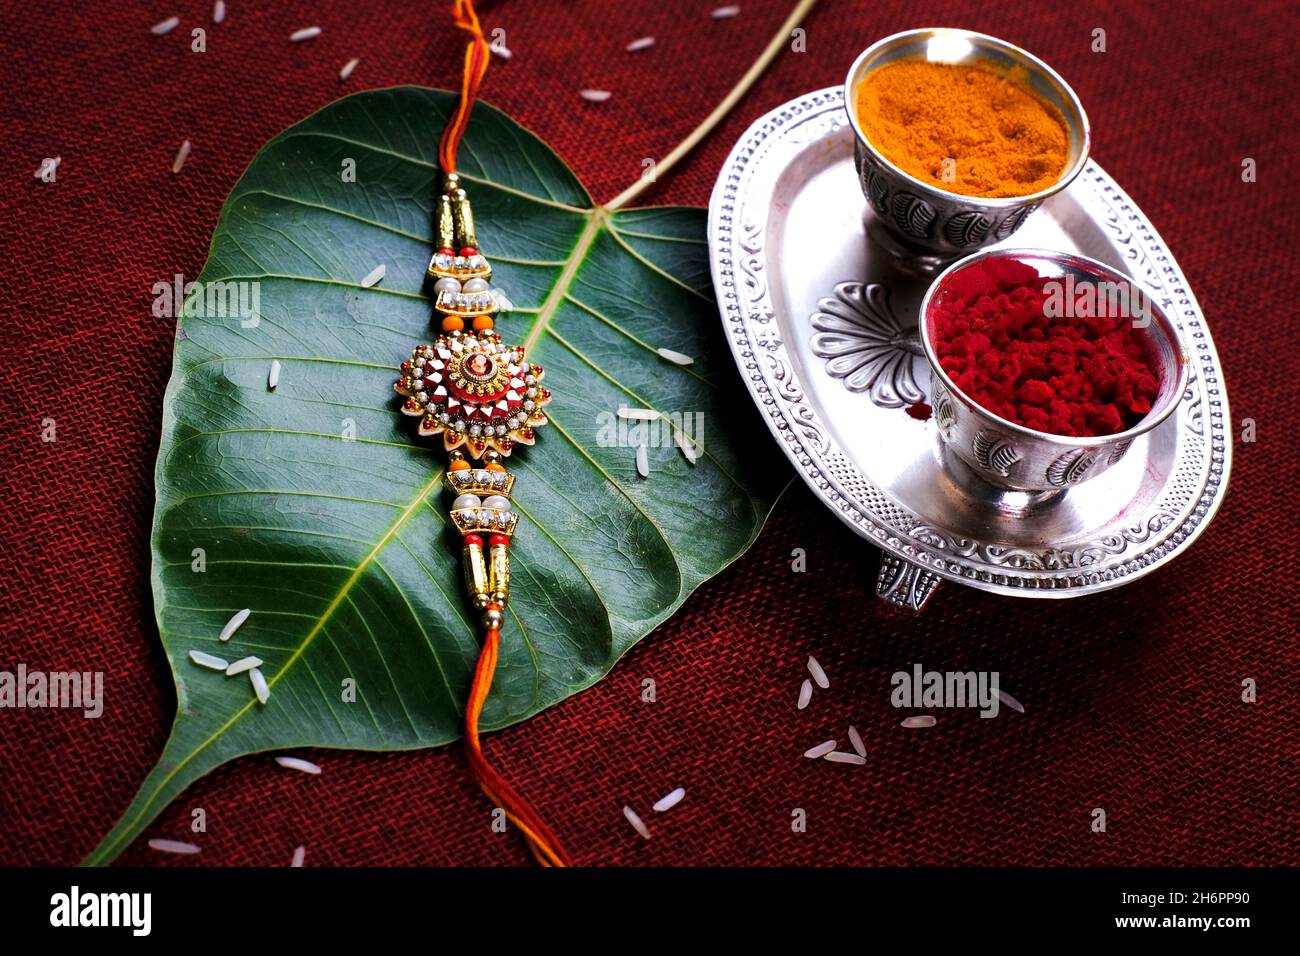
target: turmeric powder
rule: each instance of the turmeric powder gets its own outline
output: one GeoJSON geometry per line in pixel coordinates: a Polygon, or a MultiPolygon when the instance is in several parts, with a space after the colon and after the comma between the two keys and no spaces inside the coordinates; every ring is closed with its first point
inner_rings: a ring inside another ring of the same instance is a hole
{"type": "Polygon", "coordinates": [[[917,60],[901,60],[881,66],[866,76],[857,89],[856,106],[861,127],[871,144],[890,162],[912,176],[942,190],[977,197],[1011,197],[1031,194],[1052,186],[1064,171],[1069,153],[1069,133],[1060,111],[1027,88],[1022,67],[1003,74],[985,63],[959,65],[917,60]]]}

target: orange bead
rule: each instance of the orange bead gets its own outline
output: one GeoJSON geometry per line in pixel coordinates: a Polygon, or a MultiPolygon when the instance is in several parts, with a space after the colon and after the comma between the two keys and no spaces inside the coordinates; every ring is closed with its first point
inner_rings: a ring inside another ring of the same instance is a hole
{"type": "Polygon", "coordinates": [[[450,315],[443,318],[441,323],[441,327],[443,331],[449,332],[462,330],[464,326],[463,320],[459,317],[450,315]]]}
{"type": "Polygon", "coordinates": [[[485,465],[486,470],[497,472],[504,472],[506,469],[499,462],[490,462],[485,465]]]}
{"type": "Polygon", "coordinates": [[[463,459],[455,460],[450,463],[450,470],[455,471],[469,470],[470,466],[469,462],[463,459]]]}
{"type": "Polygon", "coordinates": [[[482,315],[474,317],[472,325],[473,329],[477,331],[491,330],[494,326],[493,319],[487,315],[482,315]]]}

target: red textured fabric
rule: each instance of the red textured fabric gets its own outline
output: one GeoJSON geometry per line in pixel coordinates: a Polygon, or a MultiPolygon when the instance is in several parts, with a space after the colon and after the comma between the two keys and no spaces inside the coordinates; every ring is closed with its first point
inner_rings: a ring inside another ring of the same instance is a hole
{"type": "MultiPolygon", "coordinates": [[[[1255,419],[1259,441],[1237,445],[1232,485],[1221,515],[1184,557],[1131,587],[1070,603],[1017,601],[946,585],[916,621],[870,599],[878,557],[796,484],[751,552],[706,586],[595,688],[485,742],[489,757],[536,802],[580,864],[1255,864],[1300,862],[1294,541],[1297,223],[1294,125],[1278,93],[1297,89],[1294,4],[1183,3],[1173,17],[1154,4],[826,1],[806,21],[806,53],[785,52],[722,126],[646,200],[704,205],[724,154],[753,118],[798,93],[838,83],[859,49],[896,29],[945,22],[1004,36],[1049,60],[1078,90],[1094,122],[1094,155],[1145,210],[1169,242],[1205,309],[1223,359],[1235,420],[1255,419]],[[931,668],[994,669],[1028,711],[983,721],[971,713],[944,715],[932,731],[902,731],[888,697],[890,673],[918,661],[931,668]],[[865,738],[870,762],[859,768],[802,759],[801,751],[853,722],[865,738]],[[688,796],[668,815],[647,814],[655,837],[643,842],[619,815],[624,802],[642,810],[676,785],[688,796]],[[803,713],[793,707],[808,653],[816,653],[832,682],[803,713]],[[1242,158],[1258,161],[1258,183],[1241,182],[1242,158]],[[1090,830],[1092,808],[1106,808],[1109,832],[1090,830]],[[1240,701],[1242,679],[1258,681],[1258,703],[1240,701]],[[645,677],[657,681],[657,703],[639,700],[645,677]],[[791,572],[793,549],[806,550],[808,572],[791,572]],[[1091,53],[1094,28],[1106,30],[1107,52],[1091,53]],[[806,811],[806,832],[791,832],[794,809],[806,811]]],[[[8,0],[0,29],[6,78],[0,244],[5,332],[0,667],[105,670],[107,710],[98,721],[61,711],[0,711],[0,864],[75,863],[109,829],[160,752],[175,705],[151,610],[148,539],[161,398],[173,348],[170,324],[150,317],[151,284],[176,272],[197,276],[222,200],[256,150],[277,131],[350,89],[406,83],[453,86],[462,51],[444,3],[230,2],[225,24],[207,24],[211,3],[21,4],[8,0]],[[61,394],[70,359],[93,349],[97,408],[68,409],[61,394]],[[55,185],[32,178],[43,156],[63,156],[55,185]],[[182,176],[168,170],[183,138],[195,144],[182,176]],[[315,23],[325,32],[312,42],[289,44],[290,32],[315,23]],[[189,29],[207,26],[207,53],[189,52],[189,29]],[[148,27],[175,11],[183,25],[166,37],[148,27]],[[58,443],[40,442],[41,419],[56,416],[58,443]],[[352,56],[362,61],[346,85],[336,72],[352,56]]],[[[513,60],[494,60],[481,94],[550,140],[599,199],[611,198],[689,131],[729,89],[788,12],[787,0],[744,0],[739,18],[713,22],[709,2],[527,3],[483,3],[485,29],[504,28],[513,60]],[[577,99],[584,86],[613,91],[601,105],[577,99]],[[631,56],[622,47],[646,34],[656,46],[631,56]]],[[[201,857],[159,857],[137,842],[125,863],[282,865],[301,842],[310,864],[529,864],[522,841],[496,833],[457,746],[395,756],[320,752],[321,777],[284,772],[266,756],[244,758],[213,773],[165,811],[147,835],[184,837],[192,807],[208,810],[201,857]]]]}

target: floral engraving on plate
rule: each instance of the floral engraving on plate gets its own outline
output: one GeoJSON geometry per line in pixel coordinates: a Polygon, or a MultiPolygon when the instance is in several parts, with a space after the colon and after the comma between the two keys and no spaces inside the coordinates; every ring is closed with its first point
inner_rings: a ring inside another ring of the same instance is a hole
{"type": "Polygon", "coordinates": [[[1010,442],[999,436],[980,431],[973,438],[972,451],[977,461],[982,467],[1005,477],[1009,475],[1012,467],[1021,460],[1021,455],[1010,442]]]}
{"type": "Polygon", "coordinates": [[[1082,480],[1096,460],[1096,455],[1089,453],[1084,449],[1074,449],[1060,456],[1049,465],[1046,471],[1046,476],[1051,483],[1058,486],[1063,486],[1076,483],[1082,480]]]}
{"type": "Polygon", "coordinates": [[[915,328],[904,328],[892,310],[888,288],[876,283],[842,282],[835,286],[833,296],[819,299],[819,310],[811,316],[811,324],[817,331],[810,340],[812,351],[826,360],[826,371],[855,393],[866,392],[876,405],[887,408],[904,407],[924,400],[925,394],[917,383],[913,359],[923,353],[915,328]]]}

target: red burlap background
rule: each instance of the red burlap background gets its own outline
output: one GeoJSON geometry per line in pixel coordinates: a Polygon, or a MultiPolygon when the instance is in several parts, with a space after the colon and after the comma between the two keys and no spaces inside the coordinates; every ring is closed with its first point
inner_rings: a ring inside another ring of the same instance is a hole
{"type": "MultiPolygon", "coordinates": [[[[1226,368],[1234,420],[1255,419],[1259,441],[1237,445],[1230,495],[1215,524],[1178,563],[1126,589],[1070,603],[1014,601],[946,585],[919,621],[893,614],[871,599],[876,555],[796,485],[752,551],[700,592],[593,689],[487,742],[492,757],[536,800],[582,864],[1256,864],[1300,862],[1295,548],[1297,191],[1293,107],[1279,92],[1296,91],[1294,3],[1180,3],[1174,16],[1131,3],[824,2],[807,22],[807,53],[785,52],[730,117],[649,199],[704,205],[723,156],[753,118],[798,93],[837,83],[859,49],[896,29],[941,22],[1003,35],[1050,60],[1080,92],[1095,125],[1094,155],[1143,207],[1171,245],[1207,312],[1226,368]],[[951,712],[932,731],[902,731],[887,698],[889,674],[918,660],[929,668],[994,669],[1028,711],[988,720],[951,712]],[[852,723],[864,734],[871,760],[863,769],[801,759],[801,751],[852,723]],[[619,816],[624,802],[641,809],[678,784],[689,796],[641,842],[619,816]],[[833,685],[800,714],[793,705],[810,651],[825,664],[833,685]],[[1258,183],[1241,183],[1242,157],[1258,160],[1258,183]],[[791,549],[807,549],[808,573],[790,572],[791,549]],[[1106,808],[1110,832],[1090,831],[1092,808],[1106,808]],[[644,677],[657,681],[658,703],[637,698],[644,677]],[[1258,703],[1239,700],[1245,677],[1258,681],[1258,703]],[[1089,51],[1095,27],[1107,30],[1107,53],[1089,51]],[[806,810],[807,832],[791,832],[792,809],[806,810]]],[[[0,863],[74,863],[111,827],[160,751],[175,704],[150,609],[148,537],[161,396],[170,366],[172,328],[149,315],[150,285],[177,272],[197,276],[223,198],[255,151],[276,132],[350,89],[406,83],[453,86],[461,47],[442,2],[230,2],[227,22],[211,26],[208,0],[36,5],[7,0],[1,34],[6,80],[0,246],[6,339],[1,667],[105,670],[107,711],[99,721],[60,711],[0,711],[0,863]],[[97,389],[98,410],[65,413],[59,392],[74,355],[77,383],[97,389]],[[63,156],[56,185],[32,179],[42,157],[63,156]],[[151,37],[148,26],[175,12],[183,26],[167,37],[151,37]],[[183,138],[195,145],[182,176],[168,170],[183,138]],[[189,29],[208,27],[208,53],[189,53],[189,29]],[[322,37],[294,46],[287,35],[314,23],[322,37]],[[42,418],[56,415],[58,443],[39,441],[42,418]],[[362,62],[346,86],[335,75],[351,56],[362,62]]],[[[494,60],[482,94],[551,141],[599,199],[612,197],[639,174],[642,157],[663,155],[726,93],[788,12],[790,0],[744,0],[739,18],[712,22],[709,1],[511,2],[483,4],[485,25],[505,28],[512,61],[494,60]],[[641,34],[658,37],[654,49],[631,56],[622,47],[641,34]],[[577,99],[584,86],[613,91],[604,105],[577,99]]],[[[283,865],[300,842],[310,864],[523,864],[529,859],[517,837],[496,834],[457,747],[392,756],[321,752],[322,777],[285,772],[264,755],[222,767],[165,812],[148,835],[186,838],[191,807],[206,807],[210,827],[198,859],[161,858],[137,842],[124,862],[283,865]]]]}

